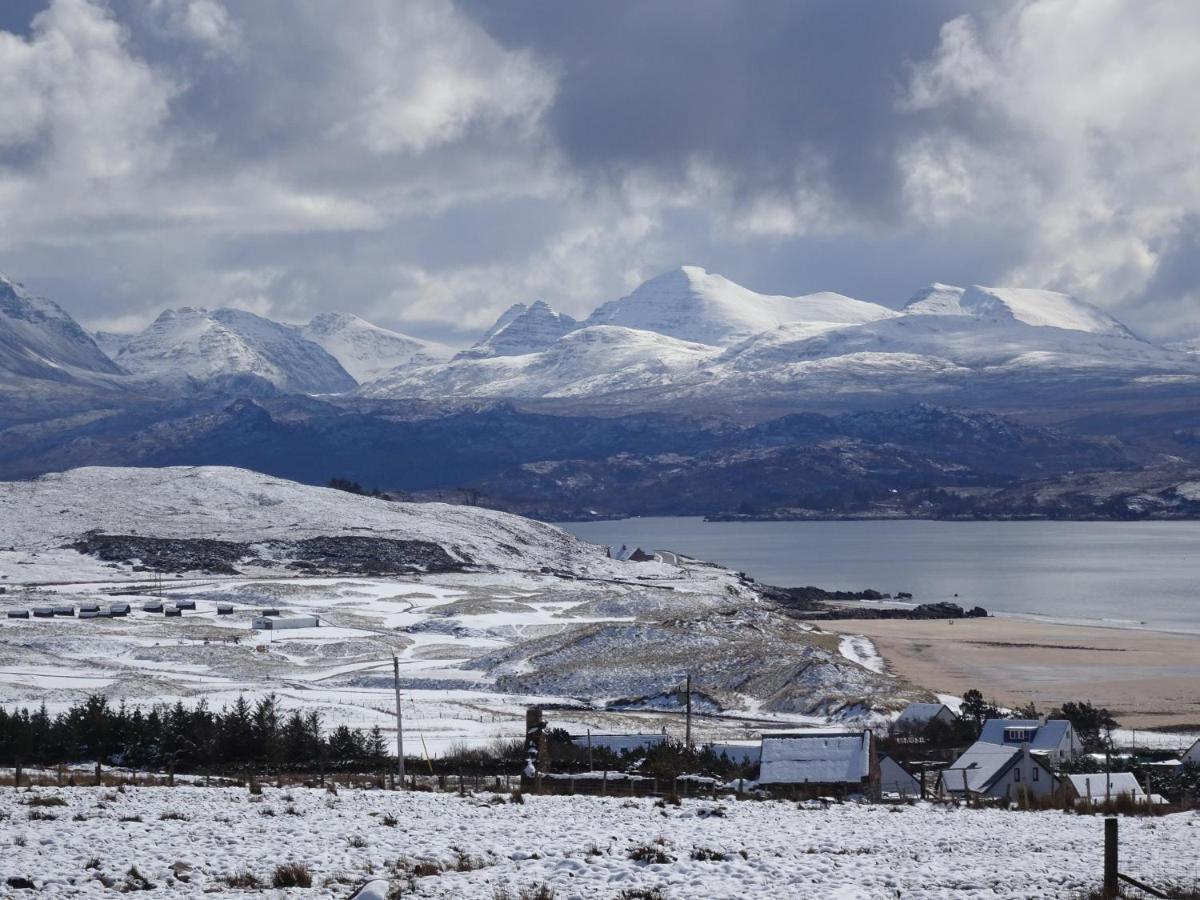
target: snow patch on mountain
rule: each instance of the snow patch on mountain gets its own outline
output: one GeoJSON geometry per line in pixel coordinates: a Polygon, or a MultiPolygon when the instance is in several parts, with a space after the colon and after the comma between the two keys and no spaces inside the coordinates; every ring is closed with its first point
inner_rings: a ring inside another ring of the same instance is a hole
{"type": "Polygon", "coordinates": [[[614,326],[593,326],[573,330],[539,353],[481,358],[457,358],[448,364],[394,372],[362,388],[365,396],[394,398],[481,397],[583,397],[683,383],[698,376],[702,366],[720,356],[719,348],[678,340],[656,333],[614,326]]]}
{"type": "Polygon", "coordinates": [[[539,300],[527,307],[523,304],[516,305],[507,310],[479,342],[470,348],[459,353],[456,358],[465,359],[523,355],[548,348],[560,338],[579,327],[579,323],[571,316],[557,312],[544,301],[539,300]]]}
{"type": "Polygon", "coordinates": [[[300,330],[304,337],[320,346],[338,361],[345,370],[360,384],[375,379],[398,367],[428,365],[448,360],[454,353],[452,349],[442,344],[413,337],[377,326],[355,315],[346,313],[325,313],[315,317],[300,330]]]}
{"type": "Polygon", "coordinates": [[[319,345],[306,338],[300,328],[276,322],[243,310],[224,308],[212,310],[184,307],[166,310],[142,332],[129,338],[116,352],[117,362],[132,373],[167,379],[176,378],[181,374],[202,380],[233,374],[257,375],[285,390],[307,393],[331,393],[354,389],[356,382],[334,357],[319,345]]]}
{"type": "Polygon", "coordinates": [[[586,325],[616,325],[654,332],[686,341],[712,345],[727,345],[790,322],[821,322],[854,324],[892,317],[898,313],[882,306],[827,292],[800,297],[789,297],[759,294],[700,267],[684,266],[647,281],[625,297],[603,304],[586,321],[586,325]]]}
{"type": "Polygon", "coordinates": [[[11,375],[68,382],[79,374],[121,375],[122,371],[81,327],[57,304],[47,299],[32,296],[18,283],[0,275],[0,372],[11,375]]]}

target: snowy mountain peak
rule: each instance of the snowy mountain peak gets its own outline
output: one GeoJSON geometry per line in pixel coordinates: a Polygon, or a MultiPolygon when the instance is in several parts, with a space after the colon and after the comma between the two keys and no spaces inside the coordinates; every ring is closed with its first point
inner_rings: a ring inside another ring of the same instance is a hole
{"type": "Polygon", "coordinates": [[[332,312],[318,315],[300,329],[307,339],[319,345],[339,362],[360,384],[373,380],[398,367],[430,365],[448,360],[454,352],[446,346],[383,328],[350,313],[332,312]]]}
{"type": "Polygon", "coordinates": [[[69,314],[51,300],[30,295],[19,282],[0,276],[0,373],[59,381],[70,380],[71,372],[113,375],[121,374],[121,370],[97,345],[69,314]]]}
{"type": "Polygon", "coordinates": [[[586,325],[616,325],[655,332],[682,340],[725,347],[788,322],[827,322],[855,324],[893,316],[895,312],[884,307],[827,292],[798,297],[759,294],[698,266],[683,266],[647,281],[623,298],[603,304],[587,320],[586,325]]]}
{"type": "Polygon", "coordinates": [[[937,282],[915,294],[905,306],[905,313],[922,315],[958,315],[998,321],[1013,321],[1036,327],[1049,327],[1109,336],[1134,337],[1127,327],[1098,308],[1061,292],[1022,288],[997,288],[974,285],[966,289],[937,282]]]}
{"type": "Polygon", "coordinates": [[[308,393],[337,392],[353,388],[356,382],[328,352],[305,337],[299,328],[275,322],[244,310],[222,308],[210,311],[192,306],[165,311],[141,333],[128,338],[117,351],[117,361],[131,372],[152,377],[171,377],[181,373],[202,380],[229,374],[251,374],[259,376],[286,390],[308,393]]]}
{"type": "Polygon", "coordinates": [[[530,305],[517,304],[507,310],[479,343],[459,354],[456,358],[473,359],[522,355],[547,349],[560,338],[578,328],[580,324],[569,315],[558,313],[545,301],[539,300],[530,305]]]}

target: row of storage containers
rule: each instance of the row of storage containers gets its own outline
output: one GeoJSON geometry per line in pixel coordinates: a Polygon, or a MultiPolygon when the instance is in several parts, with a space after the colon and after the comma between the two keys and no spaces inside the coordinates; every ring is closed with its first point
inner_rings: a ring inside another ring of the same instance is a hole
{"type": "MultiPolygon", "coordinates": [[[[76,614],[76,607],[68,605],[56,606],[40,606],[29,609],[12,609],[7,611],[7,618],[14,619],[74,617],[77,613],[79,618],[103,618],[126,617],[130,612],[130,603],[119,602],[103,607],[96,603],[81,604],[76,614]]],[[[196,610],[195,600],[180,600],[165,605],[162,601],[148,601],[142,604],[142,612],[161,613],[166,617],[180,617],[184,610],[196,610]]],[[[219,603],[216,606],[216,615],[231,615],[234,611],[233,604],[219,603]]]]}

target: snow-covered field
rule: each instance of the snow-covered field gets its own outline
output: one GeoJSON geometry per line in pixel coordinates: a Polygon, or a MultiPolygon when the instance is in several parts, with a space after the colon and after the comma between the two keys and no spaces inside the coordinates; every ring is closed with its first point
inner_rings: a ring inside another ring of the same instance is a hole
{"type": "MultiPolygon", "coordinates": [[[[236,788],[41,789],[0,794],[0,869],[5,877],[26,877],[43,889],[37,896],[109,896],[102,877],[121,886],[131,865],[156,886],[158,896],[288,897],[345,898],[369,878],[386,878],[407,897],[486,898],[546,883],[558,899],[619,897],[627,889],[660,887],[668,898],[1073,898],[1098,885],[1102,856],[1102,819],[1092,816],[936,807],[837,806],[810,810],[789,802],[683,800],[682,806],[659,808],[649,799],[528,796],[524,804],[503,803],[493,794],[466,795],[343,790],[336,796],[314,789],[265,787],[261,797],[236,788]],[[220,877],[250,872],[269,885],[276,864],[303,861],[313,874],[313,888],[268,892],[228,888],[220,877]],[[669,861],[646,863],[630,859],[631,850],[647,846],[659,849],[669,861]],[[424,862],[446,871],[407,881],[396,873],[424,862]],[[32,797],[62,796],[67,806],[33,807],[25,804],[32,797]],[[187,884],[172,875],[175,863],[186,864],[187,884]],[[34,811],[57,816],[54,820],[29,819],[34,811]],[[722,859],[695,859],[712,850],[722,859]]],[[[1121,821],[1122,871],[1152,884],[1197,882],[1200,816],[1185,813],[1121,821]]]]}

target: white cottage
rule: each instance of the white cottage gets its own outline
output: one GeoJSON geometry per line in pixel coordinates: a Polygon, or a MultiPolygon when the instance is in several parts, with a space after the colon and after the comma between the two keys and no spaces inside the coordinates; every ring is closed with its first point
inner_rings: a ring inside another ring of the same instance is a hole
{"type": "Polygon", "coordinates": [[[872,733],[867,730],[859,732],[833,732],[815,729],[763,735],[761,745],[759,783],[765,785],[807,785],[814,789],[852,791],[877,795],[879,786],[879,770],[872,733]]]}

